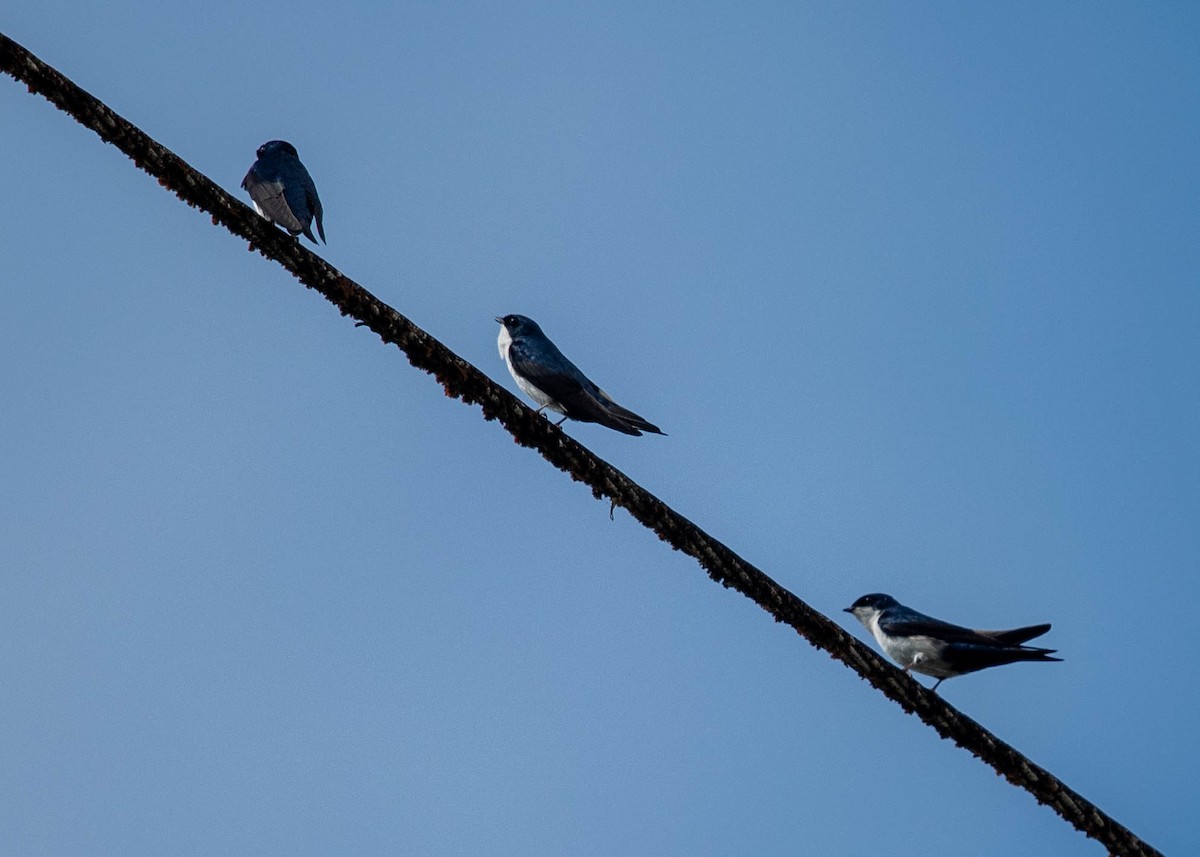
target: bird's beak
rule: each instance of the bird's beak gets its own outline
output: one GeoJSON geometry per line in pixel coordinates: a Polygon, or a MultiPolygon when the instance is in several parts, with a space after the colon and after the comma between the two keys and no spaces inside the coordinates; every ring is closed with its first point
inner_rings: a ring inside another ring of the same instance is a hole
{"type": "Polygon", "coordinates": [[[495,321],[501,324],[503,324],[503,319],[500,317],[495,317],[495,321]]]}
{"type": "Polygon", "coordinates": [[[853,613],[853,608],[847,607],[848,608],[843,608],[843,612],[852,613],[853,613]]]}

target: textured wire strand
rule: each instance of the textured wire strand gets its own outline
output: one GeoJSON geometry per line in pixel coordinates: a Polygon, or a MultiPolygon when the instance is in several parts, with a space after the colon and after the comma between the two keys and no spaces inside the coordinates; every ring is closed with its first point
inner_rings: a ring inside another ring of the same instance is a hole
{"type": "Polygon", "coordinates": [[[449,395],[480,406],[485,420],[498,420],[519,444],[537,450],[548,462],[590,488],[594,496],[623,508],[672,547],[695,558],[713,580],[746,596],[817,648],[840,660],[908,713],[916,715],[940,735],[968,751],[1114,854],[1147,857],[1160,853],[1064,783],[902,672],[752,565],[550,423],[430,335],[236,199],[163,146],[8,37],[0,33],[0,68],[127,155],[134,163],[185,202],[210,214],[213,223],[250,242],[251,248],[283,266],[304,285],[319,292],[340,310],[403,351],[412,365],[433,375],[449,395]]]}

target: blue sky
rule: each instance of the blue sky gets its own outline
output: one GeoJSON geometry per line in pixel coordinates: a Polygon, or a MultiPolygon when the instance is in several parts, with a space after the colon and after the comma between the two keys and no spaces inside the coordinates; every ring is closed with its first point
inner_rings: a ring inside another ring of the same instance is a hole
{"type": "MultiPolygon", "coordinates": [[[[315,178],[325,206],[325,258],[513,390],[495,346],[498,313],[527,313],[607,391],[671,435],[635,439],[582,423],[566,430],[845,627],[866,635],[840,608],[875,590],[945,618],[986,628],[1049,621],[1063,664],[1022,664],[944,683],[944,696],[1168,854],[1194,844],[1197,674],[1187,626],[1198,600],[1200,169],[1200,12],[1193,4],[457,4],[247,4],[44,3],[10,9],[0,28],[234,193],[262,141],[290,139],[315,178]]],[[[0,319],[0,721],[0,837],[15,854],[857,854],[1094,855],[1101,849],[677,554],[541,461],[261,257],[162,190],[114,150],[6,77],[0,90],[6,303],[0,319]]]]}

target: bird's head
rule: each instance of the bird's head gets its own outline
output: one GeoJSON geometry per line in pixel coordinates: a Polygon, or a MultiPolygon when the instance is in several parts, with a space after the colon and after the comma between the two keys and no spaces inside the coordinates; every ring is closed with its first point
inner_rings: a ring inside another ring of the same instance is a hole
{"type": "Polygon", "coordinates": [[[541,335],[542,331],[536,322],[525,316],[517,314],[510,314],[494,319],[504,327],[513,338],[525,335],[541,335]]]}
{"type": "Polygon", "coordinates": [[[898,605],[898,601],[889,595],[880,593],[872,593],[858,598],[849,608],[844,608],[844,612],[850,613],[863,621],[884,610],[898,605]]]}
{"type": "Polygon", "coordinates": [[[293,145],[288,142],[280,140],[271,140],[261,145],[256,152],[256,156],[260,158],[272,155],[283,154],[291,155],[293,157],[298,157],[297,151],[293,145]]]}

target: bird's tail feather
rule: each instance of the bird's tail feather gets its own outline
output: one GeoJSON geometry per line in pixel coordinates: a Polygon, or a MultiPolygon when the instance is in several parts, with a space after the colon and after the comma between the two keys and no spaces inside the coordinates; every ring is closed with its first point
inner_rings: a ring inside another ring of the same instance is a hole
{"type": "Polygon", "coordinates": [[[1060,662],[1064,659],[1050,656],[1057,650],[1032,647],[1017,647],[1013,648],[1001,648],[976,651],[976,656],[985,666],[995,666],[1022,661],[1060,662]]]}
{"type": "Polygon", "coordinates": [[[635,413],[617,404],[601,391],[605,399],[606,411],[613,421],[621,424],[625,428],[617,428],[619,430],[638,435],[642,432],[647,432],[662,435],[666,434],[656,426],[635,413]]]}

